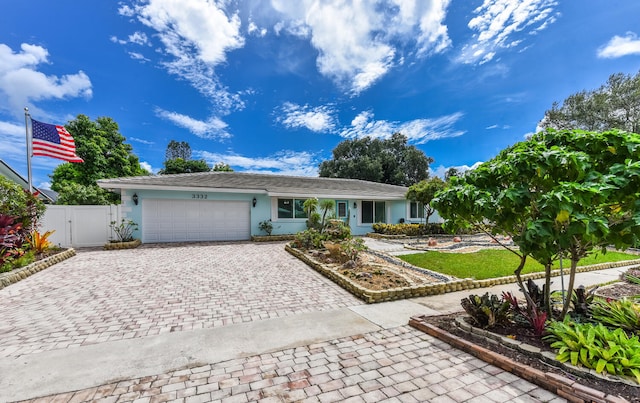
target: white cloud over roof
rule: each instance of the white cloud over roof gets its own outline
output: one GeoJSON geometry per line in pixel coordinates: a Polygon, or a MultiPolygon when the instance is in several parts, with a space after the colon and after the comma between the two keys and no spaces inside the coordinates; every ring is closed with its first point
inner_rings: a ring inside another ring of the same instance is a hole
{"type": "Polygon", "coordinates": [[[175,112],[168,111],[160,108],[156,108],[156,115],[171,122],[177,126],[184,128],[199,137],[207,139],[222,139],[232,137],[226,130],[228,125],[223,121],[216,117],[211,117],[205,121],[199,120],[186,115],[175,112]]]}

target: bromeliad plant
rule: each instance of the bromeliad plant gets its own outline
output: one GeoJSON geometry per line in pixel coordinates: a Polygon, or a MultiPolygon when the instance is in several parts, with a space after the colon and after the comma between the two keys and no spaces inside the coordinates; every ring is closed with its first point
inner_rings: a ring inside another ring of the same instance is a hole
{"type": "Polygon", "coordinates": [[[39,254],[43,253],[52,247],[52,243],[47,238],[54,233],[54,230],[47,231],[43,234],[36,230],[35,230],[28,236],[27,241],[30,247],[35,253],[39,254]]]}
{"type": "Polygon", "coordinates": [[[612,330],[601,324],[575,323],[565,319],[565,321],[552,322],[548,327],[549,336],[545,336],[545,340],[551,342],[551,347],[558,350],[557,359],[562,362],[569,362],[576,366],[583,366],[594,370],[599,373],[631,377],[640,384],[640,343],[637,335],[630,337],[620,328],[612,330]]]}
{"type": "Polygon", "coordinates": [[[510,303],[503,298],[500,298],[494,294],[485,293],[484,295],[480,296],[472,294],[468,297],[461,300],[461,304],[464,309],[481,328],[491,328],[497,325],[507,323],[510,318],[510,303]]]}
{"type": "Polygon", "coordinates": [[[544,333],[547,322],[547,312],[534,305],[523,308],[519,303],[516,296],[509,292],[502,292],[503,299],[509,302],[514,318],[518,316],[522,317],[530,326],[533,330],[535,336],[541,337],[544,333]]]}

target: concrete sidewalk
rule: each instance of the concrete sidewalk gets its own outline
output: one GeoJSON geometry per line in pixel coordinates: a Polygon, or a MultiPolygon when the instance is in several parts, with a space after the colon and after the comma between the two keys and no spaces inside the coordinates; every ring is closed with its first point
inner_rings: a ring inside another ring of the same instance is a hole
{"type": "MultiPolygon", "coordinates": [[[[474,292],[466,291],[372,305],[357,305],[340,309],[306,313],[214,328],[176,332],[125,340],[111,341],[70,349],[54,350],[14,357],[0,358],[0,401],[19,401],[58,394],[57,401],[82,401],[103,398],[107,401],[123,401],[149,398],[141,401],[213,401],[223,399],[230,401],[249,401],[273,397],[272,401],[339,401],[377,401],[405,395],[400,401],[425,401],[442,397],[442,401],[499,401],[503,399],[517,401],[564,401],[518,378],[477,360],[407,326],[409,318],[415,315],[436,315],[460,311],[460,300],[474,292]],[[286,354],[293,354],[287,365],[279,367],[270,362],[286,354]],[[200,381],[193,368],[205,368],[209,371],[206,382],[200,381]],[[467,384],[450,381],[465,373],[473,375],[467,384]],[[334,351],[331,346],[344,344],[351,347],[334,351]],[[390,346],[381,342],[386,338],[397,340],[390,346]],[[402,346],[418,344],[421,348],[408,350],[402,346]],[[365,348],[351,340],[364,340],[365,348]],[[329,351],[341,356],[330,360],[329,351]],[[313,357],[321,349],[321,358],[313,357]],[[440,384],[434,384],[433,379],[440,379],[440,384]],[[306,354],[296,357],[295,351],[306,354]],[[261,362],[252,367],[253,360],[261,362]]],[[[591,285],[615,280],[624,267],[578,274],[576,284],[591,285]]],[[[517,286],[512,284],[474,290],[475,293],[517,291],[517,286]]],[[[554,289],[559,287],[559,278],[554,278],[554,289]]]]}

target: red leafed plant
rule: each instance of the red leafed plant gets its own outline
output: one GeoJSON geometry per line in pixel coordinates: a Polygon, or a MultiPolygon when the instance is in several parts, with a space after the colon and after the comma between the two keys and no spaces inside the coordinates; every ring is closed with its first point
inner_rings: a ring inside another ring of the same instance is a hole
{"type": "Polygon", "coordinates": [[[24,241],[24,236],[21,222],[17,222],[15,217],[3,214],[0,214],[0,266],[4,265],[7,261],[20,256],[24,253],[21,248],[24,241]]]}

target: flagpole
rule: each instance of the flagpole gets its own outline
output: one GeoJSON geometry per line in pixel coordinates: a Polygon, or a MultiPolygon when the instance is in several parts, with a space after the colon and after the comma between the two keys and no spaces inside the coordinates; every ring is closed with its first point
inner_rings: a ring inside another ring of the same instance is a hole
{"type": "Polygon", "coordinates": [[[27,156],[28,182],[29,192],[33,193],[32,179],[31,158],[31,147],[32,149],[31,141],[29,133],[28,119],[30,116],[28,107],[24,107],[25,115],[25,128],[26,134],[27,156]]]}

